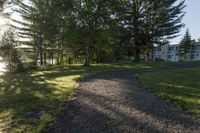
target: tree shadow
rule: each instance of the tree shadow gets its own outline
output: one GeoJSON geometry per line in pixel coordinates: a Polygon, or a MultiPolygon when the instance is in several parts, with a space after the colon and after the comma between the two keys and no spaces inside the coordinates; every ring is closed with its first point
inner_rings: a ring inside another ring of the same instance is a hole
{"type": "Polygon", "coordinates": [[[33,126],[36,130],[40,123],[40,117],[45,114],[49,115],[53,118],[59,113],[65,103],[69,99],[73,92],[73,85],[79,77],[81,71],[77,72],[76,71],[68,72],[67,69],[58,69],[55,71],[46,71],[34,72],[14,74],[8,74],[0,76],[0,130],[7,130],[11,128],[18,128],[22,127],[21,131],[27,131],[32,130],[33,126]],[[23,124],[31,125],[30,129],[23,129],[23,124]],[[69,76],[69,81],[67,80],[69,76]],[[32,119],[30,121],[27,119],[32,119]]]}
{"type": "Polygon", "coordinates": [[[185,129],[191,129],[199,131],[200,121],[199,119],[188,114],[183,111],[176,108],[170,103],[160,100],[156,98],[149,92],[141,88],[136,80],[133,75],[138,74],[145,71],[136,71],[122,72],[113,72],[99,73],[90,77],[87,77],[84,81],[80,82],[80,85],[76,92],[74,96],[75,99],[67,104],[65,111],[58,118],[49,128],[46,132],[56,132],[63,133],[67,132],[74,133],[84,133],[86,132],[91,133],[95,132],[99,133],[104,132],[104,133],[111,132],[115,133],[128,132],[167,132],[178,131],[185,132],[185,129]],[[111,84],[107,84],[108,81],[111,84]]]}

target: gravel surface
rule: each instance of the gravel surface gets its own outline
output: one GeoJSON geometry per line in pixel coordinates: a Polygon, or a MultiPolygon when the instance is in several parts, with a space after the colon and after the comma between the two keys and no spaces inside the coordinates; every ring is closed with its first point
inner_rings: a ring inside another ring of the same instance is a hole
{"type": "Polygon", "coordinates": [[[157,99],[149,92],[140,87],[137,81],[134,77],[135,74],[144,73],[144,70],[136,71],[114,72],[99,73],[90,77],[85,78],[84,80],[80,82],[73,99],[69,102],[68,102],[64,111],[47,130],[47,133],[135,133],[139,132],[144,133],[146,132],[153,133],[200,133],[200,119],[192,114],[189,114],[179,109],[176,109],[172,104],[162,100],[157,99]]]}

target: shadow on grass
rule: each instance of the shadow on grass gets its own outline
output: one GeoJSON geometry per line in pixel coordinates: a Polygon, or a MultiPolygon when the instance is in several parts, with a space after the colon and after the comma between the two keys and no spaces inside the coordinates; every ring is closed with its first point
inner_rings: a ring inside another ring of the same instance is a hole
{"type": "Polygon", "coordinates": [[[19,132],[37,130],[45,121],[41,122],[42,115],[48,115],[48,122],[53,120],[53,119],[59,112],[63,107],[64,103],[69,99],[73,92],[73,87],[76,82],[80,77],[80,74],[84,72],[80,70],[70,71],[66,69],[58,69],[54,71],[43,71],[27,73],[22,73],[14,75],[12,74],[8,74],[0,77],[0,130],[9,130],[11,127],[13,132],[19,132]],[[27,115],[31,115],[27,118],[27,115]]]}
{"type": "Polygon", "coordinates": [[[13,74],[7,74],[0,77],[0,131],[5,130],[15,132],[21,132],[26,131],[30,132],[32,131],[43,130],[46,125],[45,123],[48,123],[54,119],[57,114],[62,110],[65,103],[70,97],[73,92],[73,87],[77,80],[83,75],[88,75],[104,71],[115,71],[135,69],[141,69],[149,67],[141,64],[139,65],[132,64],[124,65],[119,65],[109,64],[105,65],[101,64],[102,65],[92,65],[91,67],[75,66],[66,67],[62,67],[47,69],[25,73],[13,74]]]}
{"type": "Polygon", "coordinates": [[[142,73],[142,69],[141,71],[115,72],[100,73],[91,77],[86,78],[85,80],[81,82],[80,86],[76,93],[76,99],[68,103],[66,108],[62,115],[56,120],[52,126],[50,126],[47,132],[50,133],[57,133],[55,132],[63,133],[68,132],[72,133],[83,132],[94,132],[98,133],[105,132],[112,132],[116,133],[129,132],[156,132],[160,133],[165,132],[171,132],[175,131],[179,132],[183,132],[187,129],[192,129],[196,130],[200,125],[197,120],[188,115],[183,111],[177,109],[169,103],[156,99],[148,92],[140,88],[137,82],[133,77],[134,74],[142,73]]]}

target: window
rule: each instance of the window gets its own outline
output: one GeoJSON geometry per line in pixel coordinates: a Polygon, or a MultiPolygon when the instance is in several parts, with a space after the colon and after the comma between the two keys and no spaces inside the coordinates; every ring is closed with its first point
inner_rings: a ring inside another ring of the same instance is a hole
{"type": "Polygon", "coordinates": [[[191,59],[195,59],[195,55],[191,55],[191,59]]]}
{"type": "Polygon", "coordinates": [[[174,51],[174,47],[170,47],[169,46],[168,51],[174,51]]]}
{"type": "Polygon", "coordinates": [[[191,46],[191,50],[195,50],[195,46],[191,46]]]}
{"type": "Polygon", "coordinates": [[[168,59],[171,59],[173,57],[170,55],[168,55],[168,59]]]}

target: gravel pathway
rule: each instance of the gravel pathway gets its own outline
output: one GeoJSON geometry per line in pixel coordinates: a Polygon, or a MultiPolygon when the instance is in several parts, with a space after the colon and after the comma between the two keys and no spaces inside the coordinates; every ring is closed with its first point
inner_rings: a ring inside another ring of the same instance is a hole
{"type": "Polygon", "coordinates": [[[73,99],[68,103],[65,110],[53,124],[48,128],[47,133],[141,133],[200,133],[200,119],[190,114],[188,114],[181,110],[176,109],[172,104],[166,102],[153,97],[151,93],[141,88],[137,81],[134,77],[134,74],[142,73],[145,71],[138,71],[114,72],[100,73],[96,75],[86,78],[82,81],[80,83],[75,94],[73,99]]]}

